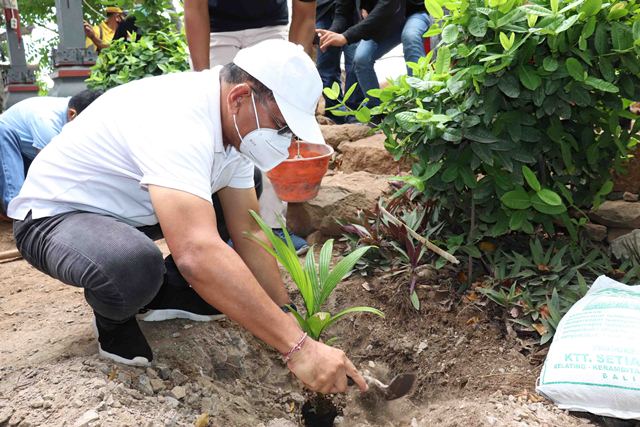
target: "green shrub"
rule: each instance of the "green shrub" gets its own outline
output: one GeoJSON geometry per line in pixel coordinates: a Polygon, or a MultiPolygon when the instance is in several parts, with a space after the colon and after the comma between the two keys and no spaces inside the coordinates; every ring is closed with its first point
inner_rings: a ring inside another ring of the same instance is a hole
{"type": "Polygon", "coordinates": [[[130,41],[116,40],[100,52],[96,63],[91,70],[91,75],[87,80],[88,86],[105,90],[130,81],[151,76],[189,70],[187,47],[184,35],[177,28],[178,13],[172,12],[173,8],[171,0],[146,0],[136,6],[132,13],[136,20],[135,22],[143,35],[138,38],[133,35],[130,41]]]}
{"type": "Polygon", "coordinates": [[[441,33],[442,41],[434,62],[431,54],[412,66],[414,77],[401,76],[384,89],[369,91],[369,95],[379,97],[382,103],[370,113],[385,115],[380,127],[387,136],[386,147],[398,158],[405,156],[414,160],[412,175],[403,179],[443,207],[449,224],[475,241],[484,236],[500,236],[516,230],[532,234],[539,225],[552,234],[560,222],[577,239],[576,226],[586,221],[582,210],[598,204],[611,189],[610,171],[617,168],[637,141],[635,134],[640,128],[639,120],[631,130],[621,125],[621,119],[636,119],[628,110],[629,100],[640,100],[640,8],[636,1],[604,3],[599,0],[578,0],[570,3],[557,0],[539,0],[525,3],[521,0],[426,0],[427,10],[440,21],[426,35],[441,33]],[[451,15],[444,16],[442,6],[446,6],[451,15]]]}
{"type": "Polygon", "coordinates": [[[189,69],[188,57],[186,44],[181,34],[170,32],[158,31],[127,42],[122,39],[114,41],[108,48],[102,50],[95,65],[91,70],[91,75],[87,81],[89,88],[108,89],[124,83],[146,77],[174,72],[185,71],[189,69]]]}

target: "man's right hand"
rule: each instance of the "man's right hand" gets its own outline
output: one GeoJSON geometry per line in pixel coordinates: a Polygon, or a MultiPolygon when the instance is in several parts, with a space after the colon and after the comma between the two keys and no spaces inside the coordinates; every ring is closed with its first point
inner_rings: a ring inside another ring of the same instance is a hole
{"type": "Polygon", "coordinates": [[[343,393],[347,391],[347,376],[353,379],[363,393],[368,389],[367,383],[343,351],[311,339],[307,337],[300,351],[293,354],[287,366],[310,390],[326,394],[343,393]]]}
{"type": "Polygon", "coordinates": [[[84,21],[83,24],[83,28],[86,36],[92,39],[96,38],[95,33],[92,27],[88,22],[84,21]]]}

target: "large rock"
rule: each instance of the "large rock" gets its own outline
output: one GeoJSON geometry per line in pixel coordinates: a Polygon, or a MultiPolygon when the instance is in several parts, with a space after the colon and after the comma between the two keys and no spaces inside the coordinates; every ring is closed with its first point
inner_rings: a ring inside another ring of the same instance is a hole
{"type": "Polygon", "coordinates": [[[324,177],[318,196],[310,201],[302,203],[292,203],[288,204],[287,225],[294,233],[305,236],[315,231],[319,231],[326,236],[341,236],[341,230],[337,220],[345,222],[356,220],[358,210],[371,209],[375,206],[379,197],[383,195],[385,191],[389,189],[389,183],[386,176],[373,175],[367,172],[356,172],[351,174],[339,173],[324,177]]]}
{"type": "Polygon", "coordinates": [[[369,135],[371,130],[368,126],[359,124],[345,124],[343,125],[321,125],[321,130],[327,144],[331,145],[335,149],[337,149],[340,143],[344,141],[352,141],[362,139],[369,135]]]}
{"type": "Polygon", "coordinates": [[[618,192],[640,193],[640,147],[633,152],[633,156],[626,160],[623,166],[624,172],[620,173],[614,173],[613,178],[614,186],[613,191],[618,192]]]}
{"type": "Polygon", "coordinates": [[[640,230],[636,229],[629,233],[617,238],[611,242],[611,251],[614,256],[619,259],[633,259],[638,260],[640,257],[640,230]]]}
{"type": "Polygon", "coordinates": [[[339,169],[346,173],[361,171],[384,175],[397,175],[402,170],[408,169],[406,163],[395,161],[393,157],[385,148],[384,143],[386,138],[384,134],[376,134],[366,138],[354,141],[345,141],[339,144],[338,150],[343,154],[340,158],[341,162],[339,169]]]}
{"type": "Polygon", "coordinates": [[[621,200],[614,201],[606,201],[601,204],[599,208],[591,212],[590,216],[593,222],[601,224],[610,227],[632,229],[640,228],[640,203],[634,203],[621,200]]]}

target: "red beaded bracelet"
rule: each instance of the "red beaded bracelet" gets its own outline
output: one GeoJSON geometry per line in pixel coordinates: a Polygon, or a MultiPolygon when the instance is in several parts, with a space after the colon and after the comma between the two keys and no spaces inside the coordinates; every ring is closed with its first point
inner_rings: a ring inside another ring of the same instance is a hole
{"type": "Polygon", "coordinates": [[[282,355],[284,364],[285,363],[286,365],[290,360],[293,354],[301,350],[304,343],[307,337],[307,333],[303,333],[303,334],[296,344],[286,353],[282,355]]]}

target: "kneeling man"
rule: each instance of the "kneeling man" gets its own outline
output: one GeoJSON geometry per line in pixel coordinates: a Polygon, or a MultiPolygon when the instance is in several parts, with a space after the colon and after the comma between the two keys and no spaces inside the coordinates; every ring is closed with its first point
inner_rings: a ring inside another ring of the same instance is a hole
{"type": "Polygon", "coordinates": [[[152,361],[152,352],[136,321],[136,314],[147,320],[182,318],[211,321],[223,313],[287,357],[289,369],[311,389],[326,393],[345,392],[349,376],[365,391],[367,384],[343,352],[306,337],[292,316],[280,308],[290,302],[274,258],[242,235],[246,232],[262,234],[247,211],[259,209],[253,182],[253,164],[267,171],[286,159],[293,134],[312,142],[324,142],[313,112],[323,88],[314,64],[301,47],[282,40],[269,40],[239,52],[232,64],[200,72],[186,72],[143,79],[114,88],[103,95],[83,115],[66,127],[49,148],[38,156],[19,196],[10,204],[9,215],[16,219],[14,229],[17,245],[26,260],[40,270],[68,284],[84,288],[86,300],[94,311],[100,354],[122,363],[145,365],[152,361]],[[152,239],[163,233],[172,255],[165,261],[152,239]],[[212,203],[214,193],[223,208],[217,216],[212,203]],[[220,235],[228,232],[233,241],[235,252],[220,235]],[[136,114],[132,114],[121,105],[135,106],[136,114]]]}
{"type": "Polygon", "coordinates": [[[100,95],[103,91],[85,90],[72,97],[36,97],[25,99],[10,108],[0,116],[0,214],[5,215],[9,203],[19,192],[23,184],[28,166],[37,154],[41,150],[58,134],[66,123],[72,120],[79,114],[100,95]]]}

